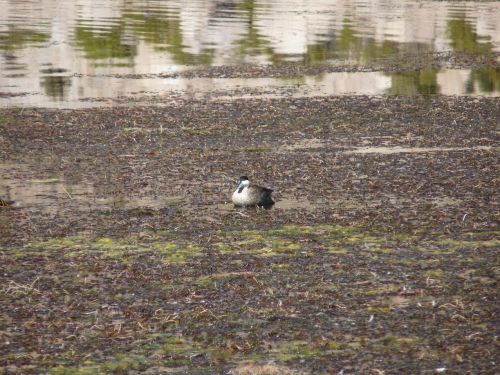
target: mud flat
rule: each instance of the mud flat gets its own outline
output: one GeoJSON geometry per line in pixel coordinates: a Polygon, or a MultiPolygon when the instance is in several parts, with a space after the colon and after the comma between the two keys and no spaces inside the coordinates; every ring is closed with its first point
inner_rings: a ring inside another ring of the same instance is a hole
{"type": "Polygon", "coordinates": [[[26,109],[0,109],[0,198],[15,200],[14,206],[0,207],[0,369],[6,373],[183,373],[286,374],[319,373],[496,373],[499,258],[498,199],[500,101],[496,98],[428,96],[402,97],[343,96],[339,97],[226,100],[175,100],[165,97],[154,98],[160,105],[70,110],[26,109]],[[230,193],[242,173],[274,189],[278,203],[271,210],[235,210],[229,203],[230,193]]]}

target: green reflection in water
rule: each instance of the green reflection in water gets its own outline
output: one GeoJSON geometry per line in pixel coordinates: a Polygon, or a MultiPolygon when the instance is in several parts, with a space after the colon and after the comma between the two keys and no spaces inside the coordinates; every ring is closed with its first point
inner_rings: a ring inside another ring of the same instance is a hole
{"type": "MultiPolygon", "coordinates": [[[[472,24],[461,17],[461,19],[453,19],[448,21],[447,26],[452,48],[456,52],[461,52],[483,54],[488,54],[492,52],[493,47],[488,37],[481,37],[475,32],[472,24]]],[[[467,93],[474,93],[477,85],[482,92],[492,92],[500,90],[500,68],[483,68],[481,69],[472,69],[470,76],[466,84],[466,89],[467,93]]]]}
{"type": "Polygon", "coordinates": [[[269,40],[260,34],[255,26],[255,4],[253,0],[246,0],[237,4],[237,8],[239,9],[241,14],[247,18],[247,22],[248,27],[247,32],[240,37],[240,38],[233,42],[234,50],[235,55],[242,59],[247,56],[257,56],[261,54],[266,55],[270,61],[275,64],[281,62],[282,58],[277,54],[275,54],[270,46],[269,40]]]}
{"type": "Polygon", "coordinates": [[[111,58],[133,58],[137,53],[136,46],[131,44],[125,44],[123,41],[124,37],[125,25],[122,21],[120,24],[112,28],[107,32],[98,34],[94,32],[87,26],[77,26],[75,29],[75,37],[77,45],[85,52],[85,58],[93,60],[111,58]]]}
{"type": "Polygon", "coordinates": [[[463,19],[453,19],[448,21],[447,26],[448,30],[448,34],[450,38],[453,51],[458,52],[481,53],[491,52],[492,46],[490,42],[483,43],[479,39],[490,39],[487,37],[479,37],[473,28],[472,24],[463,19]]]}
{"type": "Polygon", "coordinates": [[[237,8],[241,10],[242,11],[246,11],[252,14],[253,16],[256,7],[255,6],[255,1],[253,0],[244,0],[237,4],[237,8]]]}
{"type": "Polygon", "coordinates": [[[484,69],[473,69],[469,78],[466,84],[467,93],[475,93],[475,83],[477,83],[481,91],[486,92],[491,92],[500,91],[500,68],[488,68],[484,69]]]}
{"type": "Polygon", "coordinates": [[[49,96],[52,100],[56,101],[60,101],[64,100],[67,95],[67,91],[71,85],[71,78],[63,76],[48,76],[42,78],[41,85],[44,89],[47,96],[49,96]]]}
{"type": "Polygon", "coordinates": [[[413,52],[422,48],[422,46],[415,43],[408,43],[404,44],[385,40],[381,42],[376,42],[375,38],[359,37],[356,33],[349,19],[345,19],[342,28],[336,41],[336,48],[338,52],[337,57],[340,58],[356,61],[357,63],[366,64],[378,59],[396,58],[400,53],[413,52]]]}
{"type": "Polygon", "coordinates": [[[181,24],[179,18],[168,18],[139,15],[130,13],[126,15],[127,21],[130,21],[133,32],[137,37],[150,44],[155,45],[155,50],[169,52],[174,62],[180,65],[208,65],[212,63],[214,55],[214,49],[205,49],[199,54],[190,53],[185,51],[181,29],[181,24]]]}
{"type": "Polygon", "coordinates": [[[50,35],[46,33],[36,32],[32,30],[26,29],[9,28],[11,29],[8,32],[0,33],[0,50],[8,51],[12,50],[21,49],[31,45],[40,44],[46,42],[50,39],[50,35]]]}
{"type": "Polygon", "coordinates": [[[303,62],[307,64],[316,64],[333,58],[337,55],[333,49],[331,44],[327,42],[316,44],[308,44],[306,52],[303,62]]]}
{"type": "Polygon", "coordinates": [[[410,96],[420,94],[437,94],[439,91],[439,86],[437,83],[437,77],[438,69],[425,69],[420,71],[400,73],[390,73],[391,81],[392,83],[389,94],[394,95],[401,95],[410,96]]]}
{"type": "MultiPolygon", "coordinates": [[[[306,45],[304,54],[295,56],[283,55],[274,50],[266,31],[257,26],[262,5],[254,0],[241,0],[236,2],[218,2],[208,21],[218,20],[218,14],[230,14],[233,18],[236,10],[239,23],[243,18],[244,30],[233,43],[230,53],[232,59],[241,62],[247,57],[261,56],[273,64],[281,64],[293,58],[295,62],[312,65],[334,60],[354,62],[358,64],[369,64],[375,62],[382,62],[384,66],[396,66],[399,71],[385,73],[391,78],[392,86],[389,92],[396,95],[435,94],[440,91],[437,81],[437,70],[433,68],[416,71],[413,56],[424,59],[426,55],[433,56],[436,51],[432,44],[414,43],[400,43],[386,40],[378,41],[372,36],[360,36],[356,23],[346,17],[343,21],[340,29],[333,27],[325,32],[322,40],[306,45]]],[[[151,8],[140,8],[132,2],[125,2],[120,17],[116,19],[116,23],[109,31],[102,32],[102,25],[84,25],[80,23],[74,28],[76,44],[96,66],[117,67],[134,67],[138,40],[142,40],[156,50],[166,52],[175,64],[184,65],[211,65],[215,58],[215,50],[209,46],[201,47],[200,52],[193,52],[183,38],[180,10],[160,9],[153,4],[151,8]]],[[[479,54],[488,57],[494,48],[489,37],[481,37],[476,33],[473,23],[467,21],[464,15],[455,15],[447,23],[447,32],[453,52],[479,54]]],[[[6,33],[0,33],[0,50],[11,50],[20,49],[30,45],[47,42],[50,38],[49,34],[37,32],[29,29],[10,27],[6,33]]],[[[468,94],[477,90],[488,92],[500,91],[500,69],[496,68],[472,69],[466,88],[468,94]]],[[[59,100],[63,98],[69,84],[63,77],[44,77],[42,83],[49,97],[59,100]]]]}
{"type": "MultiPolygon", "coordinates": [[[[437,83],[437,76],[438,70],[433,68],[416,71],[412,70],[413,62],[404,55],[415,55],[434,52],[432,46],[419,43],[399,43],[385,40],[381,42],[377,43],[374,38],[359,37],[353,28],[349,19],[345,19],[336,44],[338,52],[337,57],[352,60],[362,64],[368,64],[380,59],[387,59],[400,66],[407,68],[407,72],[386,73],[391,79],[391,87],[388,94],[397,95],[404,95],[408,96],[420,94],[435,94],[439,92],[439,86],[437,83]]],[[[323,55],[328,59],[336,55],[320,50],[323,55]]]]}

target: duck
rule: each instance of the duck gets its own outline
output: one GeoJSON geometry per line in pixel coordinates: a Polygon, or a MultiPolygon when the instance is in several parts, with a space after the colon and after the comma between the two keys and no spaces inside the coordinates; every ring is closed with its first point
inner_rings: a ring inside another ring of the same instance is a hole
{"type": "Polygon", "coordinates": [[[275,203],[272,198],[270,194],[274,191],[268,188],[259,186],[251,183],[250,182],[247,176],[241,176],[238,185],[236,189],[232,195],[232,201],[236,207],[250,207],[254,206],[266,208],[270,208],[275,203]]]}

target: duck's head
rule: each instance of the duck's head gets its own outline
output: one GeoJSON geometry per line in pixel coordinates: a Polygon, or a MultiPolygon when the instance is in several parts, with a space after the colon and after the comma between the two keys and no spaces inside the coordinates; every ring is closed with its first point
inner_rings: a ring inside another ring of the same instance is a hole
{"type": "Polygon", "coordinates": [[[238,188],[237,186],[239,192],[241,192],[246,185],[247,187],[250,183],[250,182],[247,176],[241,176],[239,180],[238,188]]]}
{"type": "Polygon", "coordinates": [[[239,180],[239,184],[243,184],[244,186],[248,186],[250,182],[247,176],[241,176],[239,180]]]}

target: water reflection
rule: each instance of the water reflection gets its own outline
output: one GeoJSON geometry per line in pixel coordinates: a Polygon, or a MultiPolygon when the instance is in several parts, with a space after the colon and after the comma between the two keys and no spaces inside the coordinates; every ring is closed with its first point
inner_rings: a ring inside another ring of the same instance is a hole
{"type": "Polygon", "coordinates": [[[50,99],[58,101],[64,100],[67,96],[67,91],[71,83],[71,78],[63,76],[48,76],[42,78],[41,86],[45,88],[45,93],[50,99]]]}
{"type": "Polygon", "coordinates": [[[467,93],[473,93],[479,90],[484,92],[491,93],[500,91],[500,68],[495,69],[476,69],[472,71],[466,84],[467,93]]]}
{"type": "MultiPolygon", "coordinates": [[[[169,104],[173,101],[183,99],[196,99],[201,100],[214,99],[231,100],[251,98],[267,99],[285,97],[307,97],[341,95],[410,95],[439,93],[445,95],[499,95],[498,83],[493,93],[489,85],[484,91],[480,81],[470,80],[475,71],[467,70],[444,70],[439,72],[430,72],[428,79],[425,72],[397,73],[388,74],[381,72],[339,72],[323,74],[318,76],[301,76],[287,79],[279,78],[170,78],[149,77],[134,79],[127,76],[121,77],[97,76],[78,76],[74,77],[60,76],[43,77],[41,84],[45,91],[37,94],[0,97],[0,106],[16,105],[21,106],[38,106],[62,108],[79,108],[99,106],[128,105],[132,103],[151,105],[169,104]]],[[[33,84],[32,80],[26,79],[26,85],[33,84]]]]}
{"type": "Polygon", "coordinates": [[[11,25],[7,25],[7,31],[0,33],[0,49],[4,51],[12,51],[39,44],[46,42],[50,37],[47,33],[39,32],[34,31],[29,29],[21,29],[11,25]]]}
{"type": "Polygon", "coordinates": [[[22,164],[0,164],[0,198],[14,201],[13,207],[42,211],[46,213],[56,213],[63,209],[96,210],[94,209],[105,210],[119,208],[123,209],[146,208],[160,209],[183,206],[185,198],[181,195],[169,196],[159,196],[147,190],[141,191],[136,195],[115,195],[103,197],[95,186],[91,183],[83,181],[74,182],[68,181],[59,176],[48,176],[42,179],[31,179],[26,177],[33,175],[37,170],[37,166],[22,164]]]}
{"type": "Polygon", "coordinates": [[[130,13],[125,15],[125,19],[131,26],[133,32],[136,37],[145,42],[154,46],[154,52],[165,52],[171,59],[174,64],[183,65],[208,65],[212,63],[214,55],[214,49],[209,47],[205,47],[195,53],[190,51],[184,40],[184,36],[181,31],[181,21],[177,18],[163,18],[161,13],[156,15],[150,12],[144,14],[130,13]]]}
{"type": "MultiPolygon", "coordinates": [[[[61,176],[47,176],[41,179],[32,179],[28,176],[33,176],[38,170],[37,166],[32,165],[11,163],[13,164],[0,164],[0,198],[6,201],[13,201],[12,207],[32,211],[38,211],[47,214],[54,214],[66,210],[75,210],[84,211],[88,210],[139,209],[150,209],[161,210],[165,214],[169,214],[184,211],[196,211],[197,215],[203,210],[214,210],[226,212],[236,212],[233,203],[212,203],[224,201],[230,197],[230,190],[223,195],[213,195],[211,203],[204,202],[204,208],[189,202],[181,190],[176,194],[166,195],[162,192],[152,190],[148,188],[126,195],[103,195],[102,189],[87,181],[67,181],[61,176]]],[[[273,208],[283,210],[302,210],[313,211],[318,205],[305,199],[287,196],[279,198],[273,208]]]]}
{"type": "Polygon", "coordinates": [[[392,84],[389,90],[391,95],[406,95],[408,96],[420,94],[437,94],[440,90],[437,82],[438,74],[438,69],[425,69],[420,71],[404,73],[391,73],[390,75],[392,84]]]}
{"type": "Polygon", "coordinates": [[[135,44],[124,42],[124,34],[125,28],[123,23],[120,24],[103,33],[98,33],[86,27],[80,25],[75,28],[75,38],[78,48],[84,52],[85,58],[93,60],[100,59],[132,59],[137,53],[135,44]]]}
{"type": "MultiPolygon", "coordinates": [[[[410,69],[414,58],[449,51],[487,55],[500,51],[500,2],[474,2],[398,0],[298,0],[286,1],[272,0],[194,1],[99,0],[75,0],[60,2],[48,0],[0,0],[0,69],[2,73],[0,93],[29,93],[36,97],[44,96],[51,101],[79,100],[93,90],[92,97],[114,97],[128,94],[113,86],[116,93],[110,93],[107,81],[96,85],[102,92],[87,86],[96,82],[92,79],[70,80],[72,74],[97,77],[115,74],[155,74],[185,70],[198,65],[267,64],[295,63],[308,65],[329,64],[368,64],[379,61],[400,63],[406,59],[410,69]],[[66,70],[65,74],[58,77],[42,73],[47,65],[66,70]]],[[[446,87],[457,83],[443,80],[443,71],[427,69],[418,72],[404,73],[387,73],[391,86],[384,93],[407,95],[450,92],[446,87]]],[[[477,69],[468,72],[462,91],[469,94],[481,92],[493,93],[499,91],[499,69],[477,69]]],[[[144,91],[156,90],[149,82],[142,82],[144,91]]]]}
{"type": "Polygon", "coordinates": [[[491,52],[493,46],[488,36],[480,36],[475,32],[472,24],[463,18],[459,19],[452,19],[448,21],[447,29],[452,49],[457,52],[467,52],[478,53],[491,52]]]}

